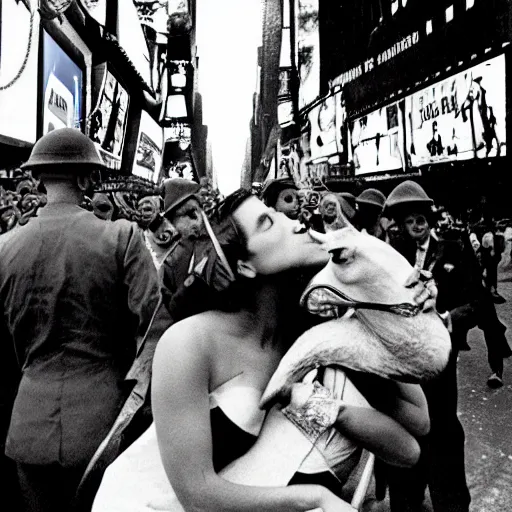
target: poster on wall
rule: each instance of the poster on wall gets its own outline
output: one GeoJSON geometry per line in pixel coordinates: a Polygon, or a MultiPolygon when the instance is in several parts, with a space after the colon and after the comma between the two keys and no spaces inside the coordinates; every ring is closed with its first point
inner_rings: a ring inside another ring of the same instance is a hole
{"type": "Polygon", "coordinates": [[[335,120],[336,128],[336,141],[337,149],[338,153],[342,154],[346,154],[346,114],[345,103],[342,90],[334,95],[335,108],[336,112],[335,114],[336,118],[335,120]]]}
{"type": "Polygon", "coordinates": [[[505,121],[506,111],[505,80],[505,56],[501,55],[426,88],[406,98],[407,153],[412,167],[444,161],[465,160],[473,158],[488,158],[506,155],[506,130],[505,121]]]}
{"type": "Polygon", "coordinates": [[[82,105],[83,71],[44,30],[43,32],[43,135],[55,129],[67,127],[79,128],[82,116],[82,105]]]}
{"type": "MultiPolygon", "coordinates": [[[[1,0],[0,5],[0,135],[23,141],[30,144],[35,142],[37,137],[38,65],[38,57],[39,23],[31,18],[30,11],[24,3],[13,0],[1,0]]],[[[37,0],[32,1],[32,9],[37,9],[37,0]]]]}
{"type": "Polygon", "coordinates": [[[163,139],[163,129],[151,117],[147,112],[142,111],[141,116],[137,146],[132,172],[135,175],[152,181],[157,182],[159,177],[162,161],[163,139]]]}
{"type": "Polygon", "coordinates": [[[114,76],[108,71],[106,63],[94,67],[94,80],[98,96],[96,105],[90,116],[89,127],[89,136],[95,143],[105,163],[109,168],[116,169],[120,168],[127,123],[129,100],[128,94],[114,76]]]}
{"type": "Polygon", "coordinates": [[[299,94],[299,109],[305,107],[318,97],[320,88],[320,52],[319,29],[319,0],[298,0],[297,17],[297,38],[298,66],[300,83],[299,94]]]}
{"type": "Polygon", "coordinates": [[[311,127],[311,158],[314,160],[321,157],[327,157],[337,153],[336,132],[336,108],[334,96],[330,96],[325,99],[317,106],[310,111],[309,115],[309,119],[311,127]]]}
{"type": "Polygon", "coordinates": [[[405,171],[405,166],[402,115],[399,103],[392,103],[357,119],[352,122],[350,128],[350,149],[356,175],[402,170],[405,171]]]}

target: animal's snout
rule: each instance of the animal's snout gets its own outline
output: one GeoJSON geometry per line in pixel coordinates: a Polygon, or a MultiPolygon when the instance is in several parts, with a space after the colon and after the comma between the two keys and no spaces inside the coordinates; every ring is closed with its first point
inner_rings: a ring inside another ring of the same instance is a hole
{"type": "Polygon", "coordinates": [[[335,264],[341,264],[345,263],[349,260],[351,255],[351,251],[347,248],[336,248],[329,251],[331,255],[331,261],[335,264]]]}

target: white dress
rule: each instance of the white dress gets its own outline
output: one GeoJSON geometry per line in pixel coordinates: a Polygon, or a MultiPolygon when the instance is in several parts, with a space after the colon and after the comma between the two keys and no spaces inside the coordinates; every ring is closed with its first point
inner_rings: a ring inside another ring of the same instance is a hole
{"type": "MultiPolygon", "coordinates": [[[[152,512],[156,511],[177,512],[185,512],[177,498],[169,482],[160,457],[155,427],[153,423],[145,433],[127,449],[107,468],[92,507],[92,512],[152,512]]],[[[223,384],[210,394],[210,409],[217,407],[221,408],[224,414],[236,425],[250,434],[257,436],[262,426],[266,414],[258,406],[263,391],[242,384],[238,376],[223,384]]],[[[338,433],[326,432],[325,437],[319,439],[318,447],[329,453],[323,453],[313,449],[301,466],[301,472],[314,473],[328,470],[352,455],[359,447],[338,433]]],[[[370,406],[347,378],[343,396],[345,402],[361,406],[370,406]]]]}

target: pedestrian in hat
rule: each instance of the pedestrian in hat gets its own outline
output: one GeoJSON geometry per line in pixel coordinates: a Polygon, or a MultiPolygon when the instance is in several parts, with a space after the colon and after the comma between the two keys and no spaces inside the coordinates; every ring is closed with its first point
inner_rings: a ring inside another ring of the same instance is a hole
{"type": "Polygon", "coordinates": [[[464,430],[457,416],[457,359],[459,350],[469,350],[466,339],[469,329],[478,325],[484,330],[491,367],[495,373],[489,381],[489,385],[495,385],[496,376],[503,368],[503,357],[511,353],[504,335],[504,327],[490,308],[495,306],[483,287],[477,261],[468,241],[462,244],[452,240],[438,239],[433,230],[434,223],[433,202],[420,185],[411,181],[405,181],[396,187],[387,198],[385,206],[386,214],[395,220],[402,234],[395,248],[420,270],[431,272],[438,286],[437,311],[449,315],[451,326],[452,354],[447,367],[440,378],[422,385],[428,402],[431,421],[431,431],[422,443],[422,454],[419,465],[410,470],[389,469],[391,506],[393,512],[420,510],[427,484],[435,512],[461,512],[469,510],[470,497],[465,474],[464,445],[464,430]]]}
{"type": "Polygon", "coordinates": [[[73,500],[80,479],[90,458],[109,430],[126,396],[125,377],[145,336],[146,342],[155,344],[163,330],[148,329],[160,298],[156,272],[137,225],[127,221],[105,222],[79,206],[83,194],[92,188],[97,174],[104,166],[92,141],[76,129],[65,128],[53,131],[37,141],[24,167],[41,177],[47,189],[48,204],[25,226],[0,237],[0,307],[4,313],[0,318],[0,329],[4,345],[15,354],[20,374],[6,444],[6,454],[15,461],[23,499],[22,511],[75,511],[73,500]]]}
{"type": "MultiPolygon", "coordinates": [[[[205,227],[205,216],[199,199],[200,185],[192,181],[181,178],[167,179],[163,184],[164,214],[165,218],[169,220],[179,235],[175,242],[171,245],[162,265],[163,300],[175,321],[200,311],[205,307],[202,301],[198,300],[189,303],[181,297],[188,277],[192,272],[196,264],[196,248],[204,243],[207,238],[205,227]]],[[[207,301],[206,290],[203,299],[207,301]]]]}
{"type": "Polygon", "coordinates": [[[360,229],[384,241],[386,234],[381,223],[381,217],[386,199],[386,196],[380,191],[374,188],[370,188],[363,191],[356,199],[357,208],[356,223],[360,229]]]}

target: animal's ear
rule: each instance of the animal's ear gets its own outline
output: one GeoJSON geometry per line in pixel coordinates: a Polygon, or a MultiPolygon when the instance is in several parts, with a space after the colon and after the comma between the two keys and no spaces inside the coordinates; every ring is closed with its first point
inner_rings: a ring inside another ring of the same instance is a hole
{"type": "Polygon", "coordinates": [[[237,270],[238,274],[244,277],[249,278],[255,278],[257,274],[256,270],[252,264],[246,261],[238,260],[237,263],[237,270]]]}

